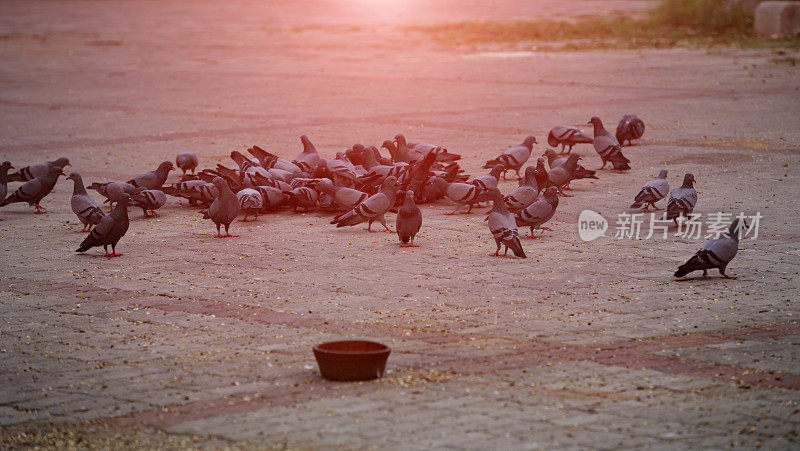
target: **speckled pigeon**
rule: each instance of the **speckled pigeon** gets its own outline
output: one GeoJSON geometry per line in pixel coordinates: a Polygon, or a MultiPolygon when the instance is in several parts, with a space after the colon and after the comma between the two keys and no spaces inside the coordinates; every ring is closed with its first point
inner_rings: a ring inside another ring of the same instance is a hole
{"type": "Polygon", "coordinates": [[[126,193],[131,195],[143,189],[144,188],[138,188],[129,183],[123,182],[109,182],[101,183],[95,182],[90,185],[88,189],[93,189],[107,199],[103,202],[111,204],[109,212],[113,210],[113,204],[119,201],[122,193],[126,193]]]}
{"type": "Polygon", "coordinates": [[[165,205],[167,198],[165,193],[161,190],[140,190],[131,195],[131,199],[128,205],[136,206],[141,208],[145,217],[159,216],[159,214],[154,211],[165,205]]]}
{"type": "Polygon", "coordinates": [[[537,163],[536,168],[534,173],[539,191],[541,192],[547,188],[550,185],[549,176],[544,164],[546,159],[543,157],[537,157],[537,163]]]}
{"type": "Polygon", "coordinates": [[[46,209],[39,205],[42,199],[48,195],[54,187],[59,176],[64,175],[62,168],[58,166],[51,166],[44,175],[34,178],[26,182],[0,203],[0,207],[13,203],[20,202],[26,202],[35,208],[35,213],[40,214],[46,212],[46,209]]]}
{"type": "Polygon", "coordinates": [[[574,126],[555,126],[548,134],[548,145],[555,147],[561,144],[561,154],[570,153],[574,145],[580,143],[592,143],[593,139],[589,137],[574,126]]]}
{"type": "Polygon", "coordinates": [[[703,270],[703,276],[706,276],[708,269],[717,268],[722,276],[727,279],[736,279],[737,277],[729,276],[725,273],[726,267],[735,256],[738,251],[740,227],[746,227],[746,223],[740,226],[738,217],[731,224],[727,232],[706,242],[697,253],[684,264],[680,266],[674,274],[675,277],[682,277],[693,271],[699,270],[703,270]]]}
{"type": "Polygon", "coordinates": [[[16,173],[8,174],[8,182],[23,182],[32,180],[37,177],[43,176],[53,167],[58,167],[62,169],[66,166],[70,165],[69,159],[62,157],[52,161],[38,163],[21,168],[16,173]]]}
{"type": "Polygon", "coordinates": [[[693,185],[695,181],[693,174],[687,173],[684,178],[682,186],[673,190],[672,191],[666,207],[666,219],[672,219],[677,225],[677,218],[681,216],[687,217],[691,215],[698,199],[698,195],[693,185]]]}
{"type": "Polygon", "coordinates": [[[575,154],[570,153],[565,163],[562,165],[557,166],[548,171],[549,182],[551,186],[559,187],[558,188],[559,193],[566,197],[574,197],[571,195],[567,195],[563,190],[571,190],[569,184],[573,178],[573,174],[578,165],[577,162],[581,158],[577,153],[575,154]]]}
{"type": "Polygon", "coordinates": [[[73,194],[70,202],[71,208],[83,225],[81,232],[88,232],[93,226],[98,224],[105,215],[97,204],[89,195],[86,190],[81,177],[78,173],[72,172],[66,179],[73,180],[74,184],[73,194]]]}
{"type": "Polygon", "coordinates": [[[505,201],[508,208],[512,213],[521,210],[536,201],[539,191],[535,176],[535,168],[531,166],[528,166],[525,171],[525,175],[522,184],[511,193],[505,197],[505,201]]]}
{"type": "Polygon", "coordinates": [[[447,215],[457,214],[463,205],[468,205],[469,209],[462,213],[466,214],[470,213],[474,204],[478,203],[480,199],[488,197],[486,190],[472,183],[454,182],[448,182],[440,177],[431,177],[426,183],[425,189],[426,191],[426,199],[431,199],[438,198],[438,193],[442,193],[448,198],[457,204],[455,209],[451,212],[445,213],[447,215]]]}
{"type": "Polygon", "coordinates": [[[319,199],[319,193],[312,188],[301,186],[302,187],[295,188],[289,191],[289,204],[293,211],[298,211],[298,209],[302,209],[304,211],[309,211],[313,210],[317,207],[319,199]]]}
{"type": "Polygon", "coordinates": [[[627,139],[629,146],[632,140],[641,138],[643,136],[645,129],[645,124],[637,115],[624,115],[617,127],[615,136],[622,147],[627,139]]]}
{"type": "Polygon", "coordinates": [[[176,158],[176,164],[183,172],[184,177],[189,170],[193,175],[199,163],[199,159],[196,153],[188,152],[184,152],[178,154],[176,158]]]}
{"type": "Polygon", "coordinates": [[[303,145],[303,151],[291,162],[299,167],[302,171],[310,174],[320,161],[319,153],[306,135],[302,135],[300,138],[303,145]]]}
{"type": "Polygon", "coordinates": [[[235,193],[240,207],[240,212],[245,215],[241,222],[248,222],[247,218],[252,215],[256,217],[254,220],[258,220],[258,216],[264,206],[263,197],[262,193],[258,190],[253,188],[245,188],[235,193]]]}
{"type": "Polygon", "coordinates": [[[311,188],[331,197],[333,201],[332,207],[334,210],[343,212],[351,210],[360,203],[368,198],[369,194],[358,190],[334,185],[326,180],[316,180],[311,184],[311,188]]]}
{"type": "Polygon", "coordinates": [[[157,169],[140,174],[127,182],[135,187],[140,187],[146,189],[161,189],[167,179],[169,172],[175,168],[171,161],[165,161],[159,164],[157,169]]]}
{"type": "MultiPolygon", "coordinates": [[[[596,175],[596,171],[587,169],[579,164],[577,164],[574,171],[573,170],[571,179],[574,180],[589,178],[598,179],[596,175]]],[[[557,166],[565,164],[568,158],[563,156],[559,157],[553,149],[546,149],[544,155],[547,159],[551,169],[557,166]]]]}
{"type": "Polygon", "coordinates": [[[533,146],[537,142],[535,136],[527,136],[522,144],[510,148],[497,158],[487,161],[483,167],[484,169],[493,168],[500,164],[504,167],[502,172],[504,180],[506,171],[514,169],[519,179],[521,177],[520,170],[525,163],[529,158],[532,152],[533,146]]]}
{"type": "Polygon", "coordinates": [[[593,145],[596,151],[601,157],[603,164],[598,170],[602,170],[607,163],[611,162],[615,170],[630,170],[629,161],[622,153],[621,147],[615,136],[610,134],[607,130],[605,130],[601,121],[598,117],[592,117],[589,123],[593,125],[594,129],[594,136],[593,145]]]}
{"type": "Polygon", "coordinates": [[[493,202],[493,208],[485,219],[488,223],[489,228],[495,240],[497,247],[496,251],[492,256],[499,256],[500,247],[505,245],[504,257],[510,248],[517,257],[526,258],[525,254],[520,241],[514,216],[508,209],[505,204],[503,196],[499,189],[495,188],[489,188],[489,194],[490,198],[493,202]]]}
{"type": "Polygon", "coordinates": [[[123,255],[115,253],[115,247],[118,242],[127,232],[129,225],[129,220],[127,210],[128,203],[131,197],[127,194],[123,192],[114,210],[100,221],[83,241],[75,252],[84,252],[93,247],[102,245],[108,258],[117,257],[123,255]],[[110,255],[107,250],[109,244],[112,248],[112,252],[110,255]]]}
{"type": "Polygon", "coordinates": [[[369,222],[367,230],[371,232],[371,225],[376,219],[385,227],[386,231],[393,232],[387,225],[384,215],[387,212],[394,206],[396,193],[399,185],[395,177],[389,176],[383,183],[378,193],[375,194],[366,199],[351,210],[333,218],[330,224],[336,224],[337,227],[352,226],[367,221],[369,222]]]}
{"type": "Polygon", "coordinates": [[[552,185],[545,190],[544,198],[537,201],[519,212],[515,216],[516,224],[521,227],[526,226],[530,227],[530,238],[538,238],[534,233],[534,229],[538,229],[552,231],[552,229],[541,226],[551,219],[557,209],[559,202],[557,188],[552,185]]]}
{"type": "Polygon", "coordinates": [[[414,199],[414,194],[413,190],[407,190],[405,196],[405,201],[398,211],[396,219],[396,230],[402,247],[417,247],[414,243],[414,238],[421,228],[422,222],[422,215],[421,211],[416,205],[414,199]]]}
{"type": "Polygon", "coordinates": [[[204,205],[210,205],[219,193],[218,189],[212,183],[201,180],[189,180],[177,183],[170,186],[162,187],[162,191],[166,194],[187,199],[190,205],[196,205],[198,202],[204,205]]]}
{"type": "Polygon", "coordinates": [[[668,170],[662,168],[657,178],[654,179],[647,182],[636,196],[634,203],[629,207],[639,209],[644,205],[644,211],[648,211],[650,206],[657,210],[662,210],[654,205],[656,202],[666,197],[669,192],[669,184],[666,179],[668,170]]]}
{"type": "Polygon", "coordinates": [[[235,195],[231,190],[227,182],[222,177],[215,177],[212,182],[219,192],[219,194],[211,204],[209,208],[200,212],[204,215],[202,219],[210,219],[216,224],[217,232],[216,238],[235,237],[239,236],[229,234],[229,226],[235,220],[239,213],[239,204],[235,195]],[[226,235],[222,235],[220,230],[221,226],[225,226],[226,235]]]}

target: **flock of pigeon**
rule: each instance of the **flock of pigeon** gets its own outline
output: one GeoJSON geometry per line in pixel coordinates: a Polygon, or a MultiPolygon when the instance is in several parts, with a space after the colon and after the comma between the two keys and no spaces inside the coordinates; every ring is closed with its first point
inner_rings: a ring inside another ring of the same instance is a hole
{"type": "MultiPolygon", "coordinates": [[[[609,133],[597,116],[589,121],[595,131],[593,139],[572,126],[556,126],[548,133],[547,142],[553,147],[561,146],[561,153],[549,149],[521,174],[521,170],[532,154],[536,138],[530,135],[520,144],[510,148],[484,165],[490,172],[470,180],[457,163],[461,157],[440,146],[409,142],[400,134],[381,143],[391,156],[385,157],[378,147],[356,144],[327,161],[323,160],[307,136],[302,136],[303,151],[292,161],[285,160],[256,146],[247,149],[251,158],[235,150],[230,154],[237,167],[218,166],[196,172],[200,160],[195,153],[180,153],[175,162],[183,172],[180,183],[164,186],[173,164],[165,160],[154,170],[139,175],[125,182],[92,183],[89,187],[102,195],[112,208],[107,215],[89,195],[80,174],[72,172],[67,178],[75,184],[70,206],[88,234],[76,251],[81,252],[102,245],[108,258],[119,256],[114,249],[129,227],[128,206],[138,206],[145,216],[157,216],[156,210],[166,203],[167,195],[187,199],[191,205],[206,206],[200,213],[215,224],[218,238],[233,237],[228,228],[241,213],[245,216],[241,221],[286,207],[296,211],[320,210],[336,213],[330,223],[340,227],[367,223],[370,232],[375,221],[391,232],[384,215],[396,210],[396,230],[401,246],[415,246],[414,239],[422,225],[422,213],[418,205],[447,198],[456,204],[455,210],[445,214],[470,213],[475,206],[491,200],[493,206],[485,219],[498,247],[493,256],[499,256],[502,247],[525,259],[517,227],[529,227],[533,239],[535,229],[552,230],[544,226],[553,216],[559,204],[559,196],[570,197],[570,183],[576,179],[597,178],[596,173],[610,163],[615,170],[630,170],[630,161],[622,154],[622,143],[641,138],[645,128],[643,121],[634,115],[624,115],[614,134],[609,133]],[[571,149],[581,143],[592,144],[604,164],[597,170],[589,170],[578,164],[581,157],[571,149]],[[498,188],[499,179],[513,169],[520,181],[519,188],[504,196],[498,188]]],[[[25,167],[10,175],[11,163],[6,161],[0,167],[0,206],[27,201],[39,214],[45,211],[38,203],[51,192],[69,161],[66,157],[25,167]],[[6,198],[8,182],[24,182],[6,198]]],[[[665,169],[657,177],[643,186],[631,207],[647,209],[669,194],[665,218],[675,220],[690,216],[697,201],[693,174],[685,174],[683,185],[670,193],[665,169]]],[[[681,277],[692,271],[717,268],[725,278],[725,268],[738,250],[738,224],[735,220],[728,233],[706,243],[674,276],[681,277]]]]}

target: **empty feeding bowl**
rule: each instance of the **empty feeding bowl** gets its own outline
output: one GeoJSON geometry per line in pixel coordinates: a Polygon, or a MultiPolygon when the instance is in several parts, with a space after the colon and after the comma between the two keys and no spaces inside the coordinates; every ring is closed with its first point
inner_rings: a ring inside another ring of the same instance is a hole
{"type": "Polygon", "coordinates": [[[382,377],[388,357],[391,351],[389,347],[376,342],[361,340],[348,340],[323,343],[315,346],[313,349],[322,377],[337,381],[355,381],[368,380],[382,377]]]}

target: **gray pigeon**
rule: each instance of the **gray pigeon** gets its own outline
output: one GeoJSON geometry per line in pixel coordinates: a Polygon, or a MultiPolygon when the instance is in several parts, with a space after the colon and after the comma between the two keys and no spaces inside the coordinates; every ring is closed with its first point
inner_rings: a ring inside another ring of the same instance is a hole
{"type": "Polygon", "coordinates": [[[143,189],[144,188],[138,188],[129,183],[123,182],[111,182],[99,183],[95,182],[90,185],[88,189],[93,189],[107,199],[103,202],[110,204],[110,211],[112,211],[114,203],[118,202],[121,197],[121,193],[125,193],[131,195],[143,189]]]}
{"type": "Polygon", "coordinates": [[[319,199],[319,193],[313,189],[305,186],[292,189],[288,192],[289,198],[289,205],[293,211],[297,211],[298,209],[302,209],[305,211],[310,211],[316,209],[319,199]]]}
{"type": "Polygon", "coordinates": [[[669,192],[669,184],[666,179],[668,170],[662,169],[660,172],[658,177],[647,182],[642,188],[635,198],[635,202],[629,208],[641,208],[644,204],[644,211],[648,211],[650,206],[657,210],[662,210],[654,205],[656,202],[664,198],[669,192]]]}
{"type": "Polygon", "coordinates": [[[87,232],[91,230],[92,226],[97,225],[105,215],[95,201],[90,197],[85,188],[81,177],[78,173],[72,172],[66,179],[71,180],[75,183],[70,203],[72,210],[77,216],[83,225],[83,229],[79,232],[87,232]]]}
{"type": "Polygon", "coordinates": [[[161,191],[171,196],[188,199],[190,205],[195,205],[199,202],[205,205],[210,205],[219,193],[217,188],[212,183],[201,180],[189,180],[181,182],[168,186],[162,187],[161,191]]]}
{"type": "Polygon", "coordinates": [[[672,219],[677,225],[677,218],[681,216],[687,217],[691,215],[698,199],[697,193],[693,185],[695,181],[693,174],[687,173],[684,178],[682,186],[673,190],[668,201],[666,209],[666,219],[672,219]]]}
{"type": "Polygon", "coordinates": [[[559,204],[558,191],[556,187],[550,185],[544,193],[544,198],[535,202],[519,212],[515,216],[516,224],[521,227],[526,226],[530,227],[530,238],[538,238],[534,233],[534,229],[538,229],[552,231],[552,229],[541,226],[552,218],[559,204]]]}
{"type": "Polygon", "coordinates": [[[503,166],[503,177],[505,180],[505,173],[509,170],[515,170],[518,178],[521,178],[520,170],[524,164],[529,158],[532,152],[533,146],[537,142],[535,136],[527,136],[521,144],[510,148],[497,158],[487,161],[483,167],[485,169],[494,168],[499,164],[503,166]]]}
{"type": "MultiPolygon", "coordinates": [[[[556,153],[554,149],[546,149],[544,155],[547,159],[551,169],[555,167],[564,165],[567,161],[568,157],[559,157],[556,153]]],[[[578,164],[577,164],[572,174],[571,180],[575,180],[589,178],[598,179],[594,170],[589,170],[578,164]]]]}
{"type": "Polygon", "coordinates": [[[259,190],[251,188],[245,188],[235,193],[240,207],[240,212],[245,214],[245,217],[239,222],[248,222],[247,217],[251,215],[255,216],[254,220],[258,220],[258,216],[264,206],[264,202],[262,193],[259,190]]]}
{"type": "Polygon", "coordinates": [[[526,258],[525,254],[520,241],[514,216],[507,208],[502,194],[498,188],[489,188],[489,194],[490,198],[493,202],[493,208],[485,219],[488,223],[489,228],[495,240],[497,247],[496,251],[492,256],[499,256],[500,247],[505,245],[504,257],[510,248],[517,257],[526,258]]]}
{"type": "Polygon", "coordinates": [[[310,186],[319,192],[331,197],[333,202],[332,209],[345,212],[351,210],[357,205],[368,198],[369,194],[358,190],[341,186],[335,186],[326,180],[315,180],[310,186]]]}
{"type": "Polygon", "coordinates": [[[270,186],[256,186],[255,189],[259,191],[262,196],[263,207],[260,213],[265,214],[274,214],[278,208],[288,203],[289,199],[288,190],[285,192],[278,188],[270,186]]]}
{"type": "Polygon", "coordinates": [[[113,212],[103,218],[82,242],[76,252],[84,252],[93,247],[99,246],[103,246],[107,257],[111,258],[123,255],[115,253],[115,247],[118,242],[127,232],[129,225],[129,220],[127,212],[127,206],[131,196],[123,192],[113,212]],[[110,255],[107,250],[109,244],[112,248],[112,252],[110,255]]]}
{"type": "Polygon", "coordinates": [[[570,153],[566,161],[563,165],[557,166],[548,171],[549,182],[551,186],[554,186],[558,188],[559,193],[566,197],[574,197],[571,195],[567,195],[563,190],[571,190],[569,186],[570,183],[573,178],[573,174],[578,166],[578,160],[582,158],[577,153],[575,154],[570,153]]]}
{"type": "MultiPolygon", "coordinates": [[[[455,209],[451,212],[445,213],[447,215],[457,214],[463,205],[469,205],[469,209],[462,213],[466,214],[470,213],[474,204],[478,203],[480,199],[486,197],[486,190],[472,183],[452,182],[448,182],[440,177],[432,177],[426,182],[425,189],[428,193],[437,192],[441,193],[457,204],[455,209]]],[[[438,195],[430,194],[426,194],[427,198],[436,198],[438,195]]]]}
{"type": "Polygon", "coordinates": [[[422,216],[421,211],[415,203],[413,190],[407,190],[404,203],[398,211],[396,219],[396,230],[402,247],[410,246],[411,247],[417,247],[414,243],[414,238],[420,229],[422,224],[422,216]]]}
{"type": "Polygon", "coordinates": [[[42,199],[48,195],[54,187],[59,176],[64,175],[62,168],[58,166],[51,166],[45,174],[28,181],[19,187],[16,191],[0,202],[0,207],[13,203],[20,202],[26,202],[35,208],[35,213],[40,214],[47,211],[39,205],[42,199]]]}
{"type": "Polygon", "coordinates": [[[521,185],[510,194],[505,197],[505,201],[507,206],[510,211],[515,212],[525,208],[529,205],[536,201],[539,191],[535,176],[535,168],[531,166],[528,166],[525,171],[525,176],[521,185]]]}
{"type": "Polygon", "coordinates": [[[227,182],[221,177],[216,177],[211,181],[217,189],[219,193],[211,204],[209,208],[200,212],[204,215],[202,219],[211,219],[215,224],[218,232],[215,238],[235,237],[239,236],[229,234],[229,226],[235,220],[239,213],[240,205],[235,195],[231,190],[227,182]],[[226,235],[221,235],[221,226],[225,226],[226,235]]]}
{"type": "Polygon", "coordinates": [[[193,175],[196,169],[199,164],[199,159],[196,153],[189,152],[184,152],[178,154],[176,158],[176,164],[183,172],[182,176],[186,176],[187,171],[191,171],[193,175]]]}
{"type": "Polygon", "coordinates": [[[8,182],[20,182],[29,181],[46,174],[50,168],[55,167],[63,168],[70,165],[69,159],[62,157],[57,160],[33,164],[22,168],[15,173],[9,174],[8,182]]]}
{"type": "Polygon", "coordinates": [[[383,183],[378,193],[375,194],[366,199],[351,210],[333,218],[330,224],[336,224],[337,228],[347,226],[352,226],[367,221],[369,222],[367,230],[371,232],[371,225],[376,219],[385,227],[386,231],[393,232],[387,225],[384,214],[390,210],[394,205],[396,197],[396,193],[399,186],[396,178],[389,176],[383,183]]]}
{"type": "Polygon", "coordinates": [[[616,170],[630,170],[629,161],[622,153],[621,147],[615,136],[610,134],[607,130],[605,130],[601,121],[598,117],[592,117],[589,122],[594,126],[594,136],[593,145],[596,151],[601,157],[603,164],[598,170],[602,170],[609,161],[616,170]]]}
{"type": "Polygon", "coordinates": [[[574,145],[580,143],[592,143],[593,139],[589,137],[576,128],[569,126],[556,126],[548,133],[548,145],[555,147],[561,144],[561,154],[570,153],[574,145]]]}
{"type": "Polygon", "coordinates": [[[4,161],[0,166],[0,201],[4,200],[7,194],[8,170],[14,168],[9,161],[4,161]]]}
{"type": "Polygon", "coordinates": [[[140,187],[146,189],[161,189],[167,179],[169,172],[175,168],[171,161],[164,161],[155,170],[146,172],[135,177],[127,182],[135,187],[140,187]]]}
{"type": "Polygon", "coordinates": [[[707,269],[717,268],[722,276],[727,279],[736,279],[736,277],[726,275],[725,272],[727,266],[738,252],[740,226],[738,217],[731,224],[727,233],[721,235],[706,242],[697,253],[684,264],[680,266],[674,274],[675,277],[682,277],[693,271],[699,270],[703,270],[703,276],[707,276],[707,269]]]}
{"type": "Polygon", "coordinates": [[[302,169],[303,172],[311,173],[317,166],[321,159],[317,150],[306,135],[302,135],[300,138],[304,148],[302,152],[292,161],[293,164],[302,169]]]}
{"type": "Polygon", "coordinates": [[[640,118],[635,115],[624,115],[617,127],[615,136],[622,147],[627,139],[629,146],[632,140],[641,138],[643,136],[645,129],[645,124],[640,118]]]}
{"type": "Polygon", "coordinates": [[[137,206],[141,208],[145,217],[160,216],[154,211],[164,205],[167,199],[165,193],[160,190],[141,190],[131,195],[131,199],[129,203],[132,206],[137,206]]]}

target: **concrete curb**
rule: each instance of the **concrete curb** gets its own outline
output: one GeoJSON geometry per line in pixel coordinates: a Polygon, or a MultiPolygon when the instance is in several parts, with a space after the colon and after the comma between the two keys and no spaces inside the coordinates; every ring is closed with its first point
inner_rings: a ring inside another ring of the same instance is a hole
{"type": "Polygon", "coordinates": [[[759,4],[755,11],[754,31],[757,35],[770,37],[777,36],[792,36],[800,34],[800,2],[784,1],[764,1],[759,4]]]}

